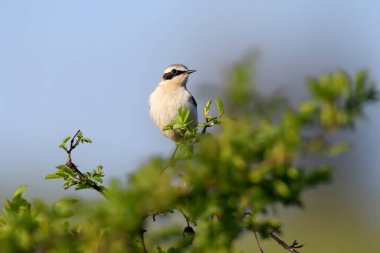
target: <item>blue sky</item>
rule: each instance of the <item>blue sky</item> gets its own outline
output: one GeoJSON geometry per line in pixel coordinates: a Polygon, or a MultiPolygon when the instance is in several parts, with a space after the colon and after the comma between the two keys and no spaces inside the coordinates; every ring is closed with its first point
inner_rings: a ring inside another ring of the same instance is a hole
{"type": "MultiPolygon", "coordinates": [[[[202,106],[207,98],[201,95],[205,84],[220,85],[226,76],[229,66],[253,49],[260,53],[257,68],[257,81],[261,89],[268,91],[278,88],[289,89],[298,98],[305,94],[303,86],[305,78],[338,69],[344,69],[351,73],[360,68],[368,68],[374,80],[380,81],[380,28],[379,3],[375,1],[270,1],[145,1],[0,1],[0,8],[0,139],[0,168],[2,173],[0,183],[0,198],[10,194],[17,185],[27,183],[32,197],[42,193],[62,196],[61,184],[57,181],[46,182],[43,178],[57,165],[65,161],[65,155],[57,147],[63,137],[74,134],[77,129],[81,129],[85,135],[93,139],[93,144],[80,147],[74,155],[74,160],[84,170],[93,168],[100,163],[104,166],[109,177],[123,177],[148,157],[155,154],[168,154],[174,145],[159,133],[149,118],[147,100],[166,66],[175,63],[181,63],[199,71],[190,78],[188,89],[198,98],[198,104],[202,106]]],[[[355,134],[349,137],[355,142],[354,151],[347,159],[362,160],[364,165],[360,170],[350,170],[365,194],[378,194],[380,190],[376,179],[380,174],[377,167],[380,162],[377,153],[379,138],[379,105],[373,105],[367,111],[370,119],[359,125],[355,134]]]]}

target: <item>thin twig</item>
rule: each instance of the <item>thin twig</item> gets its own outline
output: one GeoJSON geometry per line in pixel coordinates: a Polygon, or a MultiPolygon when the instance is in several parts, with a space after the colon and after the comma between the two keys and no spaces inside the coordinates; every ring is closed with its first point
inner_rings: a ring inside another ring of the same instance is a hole
{"type": "Polygon", "coordinates": [[[218,119],[219,117],[220,116],[215,116],[217,117],[213,117],[212,119],[206,119],[206,125],[204,125],[204,126],[201,133],[204,134],[206,134],[207,127],[208,128],[212,126],[212,125],[208,123],[210,122],[218,119]]]}
{"type": "Polygon", "coordinates": [[[207,124],[207,125],[204,126],[201,133],[204,134],[206,134],[206,129],[212,125],[207,124]]]}
{"type": "Polygon", "coordinates": [[[212,248],[213,248],[215,240],[215,236],[214,221],[214,216],[216,215],[211,215],[210,218],[210,235],[211,239],[210,242],[212,246],[212,248]]]}
{"type": "Polygon", "coordinates": [[[177,150],[178,152],[179,144],[176,144],[175,150],[174,150],[172,154],[169,162],[168,163],[168,164],[161,168],[161,174],[169,167],[175,165],[175,157],[177,150]]]}
{"type": "Polygon", "coordinates": [[[177,150],[178,152],[179,144],[176,144],[176,147],[170,159],[170,165],[174,165],[175,163],[175,157],[177,150]]]}
{"type": "Polygon", "coordinates": [[[140,237],[141,236],[142,245],[143,247],[144,253],[148,253],[145,243],[144,236],[144,234],[146,231],[147,230],[143,229],[141,231],[140,237]]]}
{"type": "Polygon", "coordinates": [[[292,253],[301,253],[295,249],[303,247],[303,245],[299,245],[297,241],[295,241],[290,245],[289,245],[282,240],[278,237],[272,232],[273,233],[269,233],[270,237],[274,240],[281,246],[286,250],[287,250],[292,253]]]}
{"type": "Polygon", "coordinates": [[[258,248],[260,252],[260,253],[264,253],[264,252],[261,247],[260,242],[258,238],[257,233],[256,231],[252,231],[254,235],[258,248]]]}
{"type": "Polygon", "coordinates": [[[188,217],[187,216],[182,210],[178,209],[177,209],[184,217],[186,221],[188,228],[190,226],[188,217]]]}
{"type": "Polygon", "coordinates": [[[72,138],[70,142],[70,148],[68,152],[71,153],[71,151],[78,145],[78,141],[74,146],[74,141],[77,136],[80,132],[80,130],[78,130],[74,136],[72,138]]]}

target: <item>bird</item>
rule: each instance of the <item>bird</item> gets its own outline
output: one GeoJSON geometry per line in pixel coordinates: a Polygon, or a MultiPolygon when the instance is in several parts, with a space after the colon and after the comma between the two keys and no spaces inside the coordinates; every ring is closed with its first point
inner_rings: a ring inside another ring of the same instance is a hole
{"type": "Polygon", "coordinates": [[[166,126],[172,122],[174,118],[178,115],[178,111],[181,106],[190,109],[189,118],[191,121],[190,127],[194,127],[198,124],[197,105],[196,101],[187,88],[187,83],[189,75],[195,72],[197,70],[189,70],[184,64],[172,64],[165,69],[162,77],[154,91],[153,91],[149,97],[149,110],[152,120],[164,136],[176,142],[183,140],[183,132],[176,130],[163,130],[166,126]]]}

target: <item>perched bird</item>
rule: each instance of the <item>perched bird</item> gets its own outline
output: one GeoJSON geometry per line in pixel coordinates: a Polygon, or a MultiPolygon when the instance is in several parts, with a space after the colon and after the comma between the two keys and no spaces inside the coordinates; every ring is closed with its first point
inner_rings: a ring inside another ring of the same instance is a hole
{"type": "Polygon", "coordinates": [[[174,118],[178,115],[178,111],[180,107],[186,107],[190,109],[189,119],[193,120],[190,127],[194,127],[198,123],[197,104],[192,94],[188,91],[186,86],[189,75],[197,70],[190,70],[185,66],[181,64],[173,64],[166,68],[162,77],[156,88],[150,96],[149,99],[149,111],[152,119],[161,132],[167,137],[174,141],[180,141],[182,137],[182,133],[180,131],[172,130],[163,130],[164,127],[171,123],[174,118]]]}

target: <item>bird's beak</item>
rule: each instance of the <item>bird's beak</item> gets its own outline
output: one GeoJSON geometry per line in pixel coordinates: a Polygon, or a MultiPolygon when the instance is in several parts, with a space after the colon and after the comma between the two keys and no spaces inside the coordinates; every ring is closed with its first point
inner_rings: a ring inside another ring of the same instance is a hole
{"type": "Polygon", "coordinates": [[[196,70],[188,70],[187,73],[190,74],[196,72],[196,70]]]}

